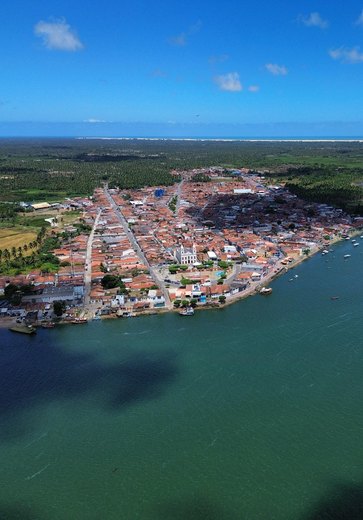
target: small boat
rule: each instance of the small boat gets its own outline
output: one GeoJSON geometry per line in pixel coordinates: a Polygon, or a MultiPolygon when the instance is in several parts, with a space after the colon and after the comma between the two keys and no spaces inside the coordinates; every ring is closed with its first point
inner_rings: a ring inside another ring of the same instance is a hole
{"type": "Polygon", "coordinates": [[[83,324],[88,322],[89,321],[85,318],[76,318],[72,320],[69,322],[72,324],[83,324]]]}
{"type": "Polygon", "coordinates": [[[190,316],[194,315],[194,311],[193,307],[187,307],[179,311],[179,315],[184,316],[190,316]]]}
{"type": "Polygon", "coordinates": [[[123,311],[119,309],[116,314],[117,317],[120,318],[129,318],[138,316],[136,314],[136,313],[129,311],[123,311]]]}
{"type": "Polygon", "coordinates": [[[353,243],[353,247],[355,247],[359,246],[359,243],[355,242],[357,243],[353,243]]]}
{"type": "Polygon", "coordinates": [[[46,329],[50,328],[54,328],[55,326],[56,325],[52,322],[49,322],[45,321],[41,323],[42,328],[46,328],[46,329]]]}
{"type": "Polygon", "coordinates": [[[272,292],[272,288],[262,287],[260,291],[259,290],[259,294],[264,295],[270,295],[272,292]]]}
{"type": "Polygon", "coordinates": [[[35,334],[36,332],[36,328],[30,325],[21,324],[17,324],[12,327],[9,328],[10,331],[15,332],[26,334],[35,334]]]}
{"type": "Polygon", "coordinates": [[[331,300],[338,300],[339,298],[339,296],[333,296],[332,295],[331,300]]]}
{"type": "Polygon", "coordinates": [[[345,254],[344,257],[344,259],[350,258],[352,256],[349,254],[345,254]]]}
{"type": "Polygon", "coordinates": [[[299,275],[295,274],[294,277],[295,279],[298,278],[299,275]]]}

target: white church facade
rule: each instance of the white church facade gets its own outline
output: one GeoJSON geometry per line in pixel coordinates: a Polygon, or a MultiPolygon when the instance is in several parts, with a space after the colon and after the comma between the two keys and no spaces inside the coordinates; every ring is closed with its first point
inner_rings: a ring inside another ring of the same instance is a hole
{"type": "Polygon", "coordinates": [[[175,257],[178,263],[184,265],[193,265],[193,264],[198,262],[197,253],[195,244],[193,244],[192,248],[187,248],[182,245],[178,248],[177,249],[175,253],[175,257]]]}

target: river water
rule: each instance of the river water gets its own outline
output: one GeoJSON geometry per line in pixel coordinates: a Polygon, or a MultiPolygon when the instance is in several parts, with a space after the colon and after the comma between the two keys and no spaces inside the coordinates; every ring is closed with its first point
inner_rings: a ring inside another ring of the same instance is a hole
{"type": "Polygon", "coordinates": [[[326,256],[317,255],[273,282],[273,294],[268,297],[254,296],[222,310],[198,312],[191,318],[172,314],[60,327],[53,330],[40,330],[34,338],[0,330],[0,519],[13,520],[114,520],[314,520],[363,518],[363,308],[363,241],[355,249],[349,241],[338,245],[326,256]],[[344,261],[346,252],[353,256],[344,261]]]}

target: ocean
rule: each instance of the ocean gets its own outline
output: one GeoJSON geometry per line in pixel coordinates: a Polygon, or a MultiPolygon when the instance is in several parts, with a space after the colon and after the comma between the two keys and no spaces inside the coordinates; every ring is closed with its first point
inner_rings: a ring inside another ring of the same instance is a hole
{"type": "Polygon", "coordinates": [[[254,296],[224,309],[198,312],[192,317],[181,317],[175,314],[105,321],[38,331],[37,336],[22,336],[0,329],[0,519],[13,520],[290,520],[363,519],[363,319],[363,278],[362,274],[363,240],[355,249],[350,242],[338,243],[327,256],[316,255],[272,283],[273,293],[270,297],[254,296]]]}

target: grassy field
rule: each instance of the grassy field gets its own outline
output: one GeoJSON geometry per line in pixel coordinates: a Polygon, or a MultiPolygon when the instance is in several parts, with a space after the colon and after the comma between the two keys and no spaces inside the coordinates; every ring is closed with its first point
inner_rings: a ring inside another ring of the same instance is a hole
{"type": "Polygon", "coordinates": [[[67,211],[61,212],[57,210],[50,210],[48,209],[44,211],[40,211],[29,213],[25,213],[19,216],[17,221],[20,225],[40,228],[44,226],[48,227],[50,224],[44,220],[54,217],[58,219],[58,225],[55,229],[57,232],[62,230],[65,226],[70,225],[77,221],[82,212],[78,211],[67,211]]]}
{"type": "Polygon", "coordinates": [[[51,191],[44,189],[13,189],[5,193],[0,193],[0,200],[9,201],[26,201],[31,203],[38,202],[59,202],[65,199],[68,193],[69,192],[63,191],[51,191]]]}
{"type": "MultiPolygon", "coordinates": [[[[17,226],[12,227],[0,229],[0,248],[3,252],[7,248],[10,252],[13,247],[17,248],[21,247],[35,240],[37,235],[36,231],[29,229],[29,227],[17,226]]],[[[27,252],[23,250],[23,255],[31,254],[32,250],[30,248],[27,252]]]]}

